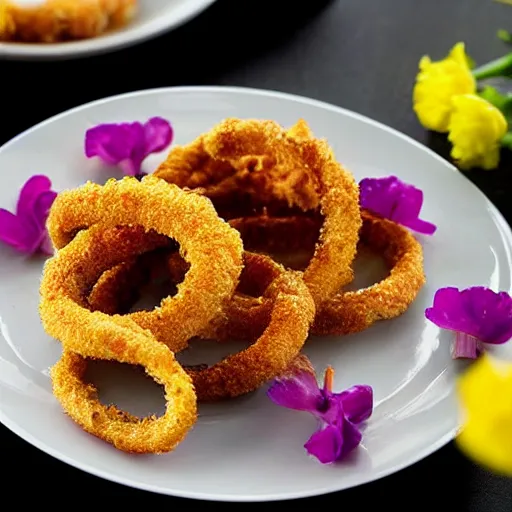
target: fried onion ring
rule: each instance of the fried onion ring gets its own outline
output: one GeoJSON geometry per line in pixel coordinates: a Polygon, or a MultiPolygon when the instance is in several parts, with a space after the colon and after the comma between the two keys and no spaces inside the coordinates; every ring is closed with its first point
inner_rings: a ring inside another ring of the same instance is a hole
{"type": "Polygon", "coordinates": [[[389,276],[377,283],[361,290],[337,293],[323,304],[317,313],[311,332],[315,335],[341,335],[363,331],[378,321],[391,319],[399,316],[405,312],[416,298],[426,281],[423,265],[423,250],[421,245],[409,230],[391,221],[364,213],[360,239],[363,244],[382,255],[390,270],[389,276]]]}
{"type": "MultiPolygon", "coordinates": [[[[90,183],[76,189],[60,193],[53,204],[47,223],[50,236],[55,246],[60,249],[66,246],[75,236],[77,232],[95,225],[104,228],[119,226],[142,226],[174,239],[180,244],[180,253],[191,266],[183,282],[179,285],[177,295],[163,299],[160,306],[151,311],[133,312],[127,316],[142,327],[150,330],[156,338],[174,351],[179,351],[186,347],[189,339],[197,334],[206,324],[220,313],[224,304],[233,294],[242,268],[242,244],[239,233],[218,217],[210,201],[196,194],[186,192],[175,186],[170,186],[158,178],[146,177],[140,182],[134,178],[125,178],[119,181],[110,180],[103,186],[90,183]]],[[[123,252],[119,247],[99,244],[89,248],[89,265],[102,266],[102,272],[125,261],[126,257],[118,258],[123,252]]],[[[117,244],[122,246],[126,241],[121,236],[117,244]]]]}
{"type": "MultiPolygon", "coordinates": [[[[353,291],[340,291],[319,307],[310,333],[316,335],[343,335],[363,331],[377,321],[394,318],[404,313],[415,299],[425,283],[422,246],[407,229],[391,221],[373,215],[366,211],[361,211],[363,223],[360,233],[360,244],[382,255],[390,271],[390,275],[380,282],[361,290],[353,291]]],[[[314,219],[302,216],[275,219],[271,217],[233,219],[229,222],[240,231],[247,250],[272,254],[276,251],[284,251],[289,243],[284,226],[289,225],[288,232],[293,240],[297,233],[301,233],[305,251],[310,249],[318,226],[314,219]]],[[[290,246],[296,251],[296,238],[290,246]]]]}
{"type": "Polygon", "coordinates": [[[62,342],[64,350],[61,360],[52,368],[51,373],[54,394],[67,414],[86,431],[112,444],[118,449],[132,453],[161,453],[171,451],[183,440],[196,421],[196,396],[190,378],[175,359],[173,353],[147,330],[143,329],[128,317],[110,316],[98,311],[92,312],[85,308],[84,291],[89,290],[102,269],[83,248],[88,244],[94,246],[96,242],[112,247],[118,246],[121,259],[136,254],[142,243],[147,244],[148,234],[141,228],[131,228],[131,236],[124,238],[124,243],[120,244],[120,231],[127,227],[108,230],[91,229],[78,234],[72,243],[63,248],[45,264],[41,286],[40,316],[46,332],[62,342]],[[88,358],[113,360],[134,365],[141,365],[153,379],[164,386],[167,406],[164,416],[138,419],[111,406],[104,406],[97,397],[96,389],[82,381],[88,358]]]}
{"type": "Polygon", "coordinates": [[[273,216],[278,209],[274,208],[275,201],[282,203],[280,209],[294,207],[304,211],[315,211],[323,217],[323,223],[313,256],[303,275],[317,307],[331,296],[341,287],[353,279],[352,262],[355,256],[359,229],[361,225],[358,187],[353,177],[336,160],[332,150],[324,140],[313,138],[306,123],[301,121],[287,132],[273,121],[227,119],[186,147],[174,147],[164,163],[155,171],[154,175],[168,182],[193,189],[199,187],[201,193],[211,198],[220,215],[231,209],[237,210],[237,203],[246,200],[251,213],[269,211],[273,216]]]}
{"type": "MultiPolygon", "coordinates": [[[[186,368],[192,378],[198,399],[203,402],[235,397],[253,391],[285,370],[299,354],[306,340],[314,316],[315,308],[310,294],[299,272],[288,271],[265,255],[246,253],[244,255],[244,267],[237,292],[226,305],[222,313],[216,318],[199,334],[200,338],[222,341],[230,339],[253,342],[250,347],[210,367],[202,369],[186,368]]],[[[110,307],[107,298],[114,293],[116,285],[124,285],[124,281],[115,282],[115,273],[110,278],[97,283],[101,287],[97,294],[89,296],[90,306],[98,310],[110,307]]],[[[176,253],[168,261],[171,278],[179,282],[188,270],[188,264],[176,253]]]]}
{"type": "MultiPolygon", "coordinates": [[[[210,332],[202,332],[202,337],[217,340],[233,339],[235,333],[240,340],[254,342],[248,348],[228,357],[208,368],[197,370],[189,369],[199,401],[210,401],[234,397],[254,391],[266,382],[284,372],[299,354],[308,336],[309,330],[315,314],[314,302],[299,272],[287,271],[281,267],[278,277],[266,276],[271,282],[264,294],[269,309],[256,309],[252,312],[250,307],[244,307],[259,299],[245,301],[243,296],[235,297],[227,306],[227,314],[212,324],[210,332]],[[257,330],[264,330],[255,340],[257,330]],[[261,325],[269,317],[268,325],[261,325]]],[[[267,256],[245,253],[245,267],[248,271],[260,275],[267,272],[274,273],[276,266],[267,256]]]]}

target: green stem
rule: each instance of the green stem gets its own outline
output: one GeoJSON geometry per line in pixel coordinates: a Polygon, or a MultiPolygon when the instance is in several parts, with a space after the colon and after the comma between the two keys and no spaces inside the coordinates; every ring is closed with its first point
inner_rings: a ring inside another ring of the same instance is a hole
{"type": "Polygon", "coordinates": [[[501,140],[501,145],[510,149],[512,149],[512,132],[507,132],[503,138],[501,140]]]}
{"type": "Polygon", "coordinates": [[[473,75],[476,80],[481,80],[490,78],[495,77],[508,76],[512,71],[512,52],[502,57],[492,61],[477,68],[472,71],[473,75]]]}

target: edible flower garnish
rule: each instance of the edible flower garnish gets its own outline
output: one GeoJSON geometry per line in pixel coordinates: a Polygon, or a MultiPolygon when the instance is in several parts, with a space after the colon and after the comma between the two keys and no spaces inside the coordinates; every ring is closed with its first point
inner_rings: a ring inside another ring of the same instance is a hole
{"type": "Polygon", "coordinates": [[[458,384],[458,394],[465,417],[463,427],[455,441],[464,453],[475,461],[497,472],[507,475],[512,476],[512,364],[509,362],[493,360],[489,355],[485,354],[460,377],[458,384]]]}
{"type": "Polygon", "coordinates": [[[460,290],[454,287],[439,288],[434,297],[433,306],[426,309],[425,314],[426,318],[441,328],[455,331],[456,337],[452,352],[452,358],[464,358],[475,359],[482,350],[484,343],[497,345],[505,343],[512,337],[512,297],[506,292],[495,292],[485,287],[478,286],[460,290]]]}
{"type": "Polygon", "coordinates": [[[466,54],[464,43],[459,42],[452,49],[445,59],[434,62],[427,56],[423,56],[419,63],[419,71],[413,93],[413,108],[421,124],[428,129],[440,132],[447,132],[453,107],[452,101],[455,96],[463,94],[474,94],[476,90],[476,83],[470,69],[470,60],[466,54]]]}
{"type": "Polygon", "coordinates": [[[479,167],[486,170],[491,170],[498,166],[500,157],[501,141],[507,132],[508,124],[502,112],[487,100],[475,95],[461,95],[453,98],[453,112],[450,119],[448,140],[452,143],[451,156],[456,162],[460,169],[465,170],[475,167],[479,167]]]}
{"type": "Polygon", "coordinates": [[[423,192],[419,189],[409,184],[403,182],[394,176],[380,178],[365,178],[359,183],[360,195],[360,206],[382,217],[386,218],[420,233],[431,235],[435,232],[437,228],[434,224],[420,219],[419,216],[423,202],[423,192]]]}
{"type": "Polygon", "coordinates": [[[173,129],[168,121],[160,117],[153,117],[143,124],[139,122],[112,124],[101,124],[87,130],[85,138],[85,153],[88,158],[98,157],[109,165],[118,165],[126,175],[133,176],[144,174],[141,169],[142,162],[148,155],[162,151],[171,144],[173,137],[173,129]]]}
{"type": "Polygon", "coordinates": [[[339,393],[333,392],[334,370],[329,366],[325,372],[323,387],[319,388],[316,375],[312,367],[309,365],[302,368],[295,368],[274,380],[267,393],[270,399],[277,405],[291,409],[308,412],[319,420],[320,427],[310,438],[304,446],[307,452],[318,459],[323,464],[331,463],[340,460],[353,450],[360,444],[362,437],[359,425],[371,416],[373,409],[373,391],[370,386],[362,385],[357,385],[339,393]]]}
{"type": "MultiPolygon", "coordinates": [[[[501,148],[512,149],[512,95],[509,84],[512,77],[512,52],[476,68],[467,54],[463,43],[458,42],[446,58],[433,63],[427,55],[421,58],[413,92],[413,108],[421,124],[428,129],[443,133],[448,132],[448,138],[452,145],[451,156],[457,166],[462,170],[468,170],[475,167],[487,170],[498,168],[501,148]],[[496,77],[501,77],[500,90],[484,81],[496,77]]],[[[512,36],[502,29],[497,35],[509,45],[512,40],[512,36]]]]}
{"type": "Polygon", "coordinates": [[[38,252],[50,255],[53,251],[46,228],[46,222],[49,211],[58,193],[51,190],[52,185],[50,179],[43,175],[34,175],[24,185],[21,191],[17,202],[16,213],[14,214],[5,209],[0,208],[0,241],[23,253],[31,255],[38,252]]]}

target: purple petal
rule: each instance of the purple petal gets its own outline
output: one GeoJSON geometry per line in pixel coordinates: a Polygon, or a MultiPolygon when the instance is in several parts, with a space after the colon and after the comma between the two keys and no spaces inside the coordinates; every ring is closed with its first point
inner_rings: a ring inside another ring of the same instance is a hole
{"type": "Polygon", "coordinates": [[[21,190],[17,204],[16,215],[20,217],[26,217],[27,215],[31,215],[34,205],[39,196],[44,193],[50,191],[52,185],[50,180],[47,176],[41,175],[34,175],[26,181],[21,190]]]}
{"type": "Polygon", "coordinates": [[[360,443],[362,439],[362,434],[360,430],[351,422],[344,418],[342,425],[342,437],[343,441],[342,446],[340,452],[338,456],[338,460],[340,460],[354,450],[360,443]]]}
{"type": "Polygon", "coordinates": [[[419,189],[409,184],[403,182],[394,176],[381,178],[365,178],[359,183],[360,195],[360,203],[361,207],[381,216],[414,230],[426,234],[433,234],[436,230],[436,226],[431,223],[418,219],[423,202],[423,192],[419,189]]]}
{"type": "Polygon", "coordinates": [[[501,344],[509,341],[512,336],[512,299],[507,293],[503,292],[497,293],[488,288],[482,287],[474,287],[463,290],[461,294],[464,308],[472,318],[477,328],[476,332],[467,332],[483,342],[493,344],[501,344]]]}
{"type": "Polygon", "coordinates": [[[116,165],[125,160],[139,158],[141,163],[145,152],[145,138],[144,129],[141,123],[137,122],[133,123],[107,124],[101,124],[90,129],[86,132],[85,143],[85,153],[88,158],[97,156],[110,165],[116,165]]]}
{"type": "Polygon", "coordinates": [[[21,219],[5,209],[0,209],[0,241],[8,245],[21,252],[28,253],[32,253],[37,245],[39,237],[39,230],[37,230],[32,226],[26,223],[21,219]]]}
{"type": "Polygon", "coordinates": [[[304,446],[307,452],[311,455],[315,456],[321,463],[326,464],[341,460],[358,446],[362,439],[362,435],[358,428],[344,417],[338,425],[328,425],[313,434],[304,446]]]}
{"type": "Polygon", "coordinates": [[[419,189],[399,181],[397,178],[393,185],[395,189],[399,191],[397,194],[396,190],[393,194],[396,198],[396,200],[392,214],[391,219],[400,224],[402,220],[406,221],[418,218],[423,204],[423,192],[419,189]]]}
{"type": "Polygon", "coordinates": [[[119,166],[125,175],[130,176],[136,176],[140,173],[140,169],[141,165],[143,159],[139,159],[135,160],[127,159],[119,163],[119,166]]]}
{"type": "Polygon", "coordinates": [[[398,178],[392,176],[378,179],[372,178],[366,178],[360,181],[359,185],[360,193],[360,203],[361,207],[369,210],[386,218],[391,218],[400,192],[396,185],[398,178]]]}
{"type": "Polygon", "coordinates": [[[373,411],[373,390],[371,386],[363,385],[356,385],[340,393],[335,395],[340,401],[346,418],[351,422],[357,424],[367,420],[371,415],[373,411]]]}
{"type": "Polygon", "coordinates": [[[43,193],[38,197],[33,206],[32,219],[41,230],[46,230],[46,221],[48,217],[50,209],[54,201],[57,196],[57,193],[51,190],[43,193]]]}
{"type": "Polygon", "coordinates": [[[315,375],[306,371],[301,371],[291,377],[279,377],[274,380],[267,392],[267,396],[275,403],[280,406],[296,410],[312,412],[311,413],[317,415],[318,404],[323,401],[323,397],[320,391],[315,375]]]}
{"type": "Polygon", "coordinates": [[[327,425],[324,429],[316,431],[309,439],[304,446],[304,447],[309,454],[317,458],[321,463],[326,464],[334,462],[338,459],[342,449],[343,441],[341,431],[337,426],[331,425],[327,425]]]}
{"type": "Polygon", "coordinates": [[[172,127],[168,121],[160,117],[153,117],[144,124],[145,142],[145,151],[146,155],[153,153],[162,151],[171,144],[173,137],[173,131],[172,127]]]}
{"type": "Polygon", "coordinates": [[[441,328],[450,330],[463,332],[474,335],[477,329],[477,327],[472,319],[465,310],[461,299],[459,289],[452,287],[438,289],[435,294],[432,308],[426,308],[425,314],[426,318],[441,328]]]}
{"type": "Polygon", "coordinates": [[[85,153],[88,158],[98,157],[110,165],[119,165],[125,174],[134,176],[140,173],[143,160],[151,153],[162,151],[172,142],[173,131],[169,122],[160,117],[152,117],[143,126],[140,122],[112,124],[101,124],[90,129],[86,132],[85,143],[85,153]]]}
{"type": "Polygon", "coordinates": [[[435,224],[419,219],[412,219],[414,220],[407,221],[402,224],[412,230],[422,234],[428,235],[432,235],[436,232],[437,228],[435,224]]]}
{"type": "Polygon", "coordinates": [[[425,317],[442,328],[464,333],[476,338],[482,342],[493,344],[503,344],[512,338],[512,298],[505,292],[497,293],[485,287],[473,287],[460,291],[456,288],[451,287],[437,290],[433,306],[425,311],[425,317]]]}
{"type": "Polygon", "coordinates": [[[39,248],[40,252],[46,255],[53,255],[54,251],[53,245],[46,229],[43,233],[42,239],[39,244],[39,248]]]}

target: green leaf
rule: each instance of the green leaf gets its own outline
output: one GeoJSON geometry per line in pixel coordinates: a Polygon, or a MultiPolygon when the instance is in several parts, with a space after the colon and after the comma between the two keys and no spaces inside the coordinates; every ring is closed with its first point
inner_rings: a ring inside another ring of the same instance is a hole
{"type": "Polygon", "coordinates": [[[501,111],[506,119],[509,126],[512,126],[512,93],[508,93],[504,94],[500,92],[494,87],[487,85],[477,94],[482,98],[489,102],[501,111]]]}
{"type": "Polygon", "coordinates": [[[512,52],[511,52],[499,58],[489,62],[473,70],[472,73],[476,80],[482,80],[495,77],[510,77],[512,74],[512,52]]]}
{"type": "Polygon", "coordinates": [[[508,95],[505,95],[499,92],[496,88],[489,85],[485,85],[479,93],[479,96],[487,101],[499,109],[502,110],[506,104],[508,99],[508,95]]]}

